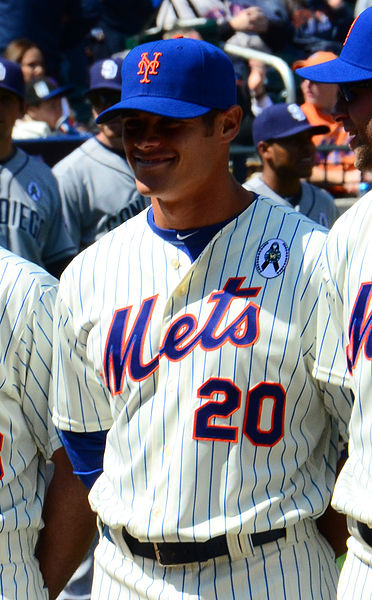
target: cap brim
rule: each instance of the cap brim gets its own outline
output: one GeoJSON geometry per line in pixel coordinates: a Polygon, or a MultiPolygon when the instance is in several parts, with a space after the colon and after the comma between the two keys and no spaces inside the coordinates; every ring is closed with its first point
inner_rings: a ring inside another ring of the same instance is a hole
{"type": "Polygon", "coordinates": [[[64,85],[66,86],[62,86],[50,92],[50,94],[48,94],[48,96],[40,100],[44,100],[52,98],[57,96],[61,96],[71,91],[72,91],[73,87],[72,85],[64,85]]]}
{"type": "Polygon", "coordinates": [[[0,89],[2,89],[6,90],[10,92],[19,98],[23,101],[24,101],[25,97],[18,91],[10,86],[4,85],[0,83],[0,89]]]}
{"type": "Polygon", "coordinates": [[[153,96],[135,96],[137,97],[129,98],[114,105],[100,114],[96,120],[96,124],[102,124],[118,116],[125,110],[138,110],[160,115],[171,118],[176,118],[185,119],[198,117],[209,112],[212,108],[174,99],[157,97],[153,96]]]}
{"type": "Polygon", "coordinates": [[[85,96],[90,96],[88,95],[92,92],[107,90],[114,91],[121,93],[121,85],[110,83],[112,84],[108,83],[106,84],[102,83],[95,86],[90,87],[85,93],[85,96]]]}
{"type": "Polygon", "coordinates": [[[314,126],[310,125],[302,126],[300,125],[296,128],[295,126],[289,133],[288,131],[282,134],[283,135],[278,135],[272,138],[273,140],[280,139],[290,137],[305,132],[310,132],[312,136],[328,133],[331,129],[326,125],[322,125],[314,126]]]}
{"type": "Polygon", "coordinates": [[[296,74],[305,79],[321,83],[343,83],[355,81],[360,81],[368,79],[372,79],[372,70],[362,68],[347,62],[340,57],[328,61],[317,65],[300,68],[296,70],[296,74]]]}

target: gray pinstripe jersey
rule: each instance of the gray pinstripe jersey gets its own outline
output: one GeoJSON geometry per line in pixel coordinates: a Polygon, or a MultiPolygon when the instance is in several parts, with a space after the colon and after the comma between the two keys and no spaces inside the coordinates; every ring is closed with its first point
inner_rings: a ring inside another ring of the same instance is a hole
{"type": "Polygon", "coordinates": [[[76,254],[76,250],[62,221],[60,198],[56,182],[49,167],[39,159],[28,155],[18,148],[15,154],[10,160],[0,164],[0,245],[25,258],[44,267],[52,263],[76,254]]]}
{"type": "Polygon", "coordinates": [[[38,529],[41,525],[41,514],[45,483],[45,462],[61,444],[51,420],[51,413],[48,402],[52,348],[52,313],[56,292],[56,280],[37,266],[0,248],[0,295],[1,299],[0,322],[0,480],[0,545],[2,533],[31,528],[38,529]]]}
{"type": "Polygon", "coordinates": [[[146,207],[149,203],[137,191],[134,177],[126,161],[120,156],[99,143],[96,138],[91,138],[56,165],[53,170],[59,184],[64,218],[71,237],[78,248],[83,249],[98,239],[104,234],[135,215],[146,207]]]}
{"type": "Polygon", "coordinates": [[[323,394],[315,380],[311,377],[319,287],[318,256],[326,231],[308,219],[260,196],[248,209],[220,230],[192,265],[187,255],[152,232],[144,212],[116,229],[76,258],[62,276],[56,308],[55,333],[55,377],[54,420],[58,427],[82,432],[112,427],[108,435],[103,472],[90,493],[91,505],[111,527],[127,526],[132,535],[143,540],[204,540],[223,533],[255,532],[290,525],[306,517],[320,515],[328,503],[333,488],[338,436],[328,410],[336,416],[345,437],[351,400],[334,387],[323,394]]]}
{"type": "MultiPolygon", "coordinates": [[[[313,220],[328,228],[330,228],[339,216],[339,212],[332,196],[326,191],[308,182],[301,182],[301,198],[298,206],[298,210],[313,220]]],[[[287,200],[278,194],[265,184],[259,175],[251,177],[242,187],[262,195],[272,198],[282,205],[287,206],[291,206],[287,200]]]]}

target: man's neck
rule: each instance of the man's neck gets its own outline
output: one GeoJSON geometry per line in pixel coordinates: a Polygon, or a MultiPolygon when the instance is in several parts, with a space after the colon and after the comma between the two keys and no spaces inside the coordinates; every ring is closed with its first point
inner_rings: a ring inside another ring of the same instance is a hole
{"type": "Polygon", "coordinates": [[[295,195],[299,192],[301,185],[299,178],[279,177],[272,171],[264,170],[261,176],[261,178],[266,185],[280,196],[285,198],[290,197],[295,195]]]}
{"type": "Polygon", "coordinates": [[[0,140],[0,162],[3,162],[10,158],[14,153],[14,145],[12,140],[11,138],[9,139],[0,140]]]}
{"type": "Polygon", "coordinates": [[[118,154],[124,155],[124,151],[123,146],[121,140],[114,139],[114,140],[109,138],[106,136],[101,132],[100,132],[96,135],[96,139],[104,146],[113,152],[117,153],[118,154]]]}

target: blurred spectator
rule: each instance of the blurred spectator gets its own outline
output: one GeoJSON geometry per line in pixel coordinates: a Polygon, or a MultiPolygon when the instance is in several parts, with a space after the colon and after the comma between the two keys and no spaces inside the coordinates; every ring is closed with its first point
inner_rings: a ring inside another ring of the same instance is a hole
{"type": "Polygon", "coordinates": [[[72,86],[59,86],[53,78],[43,77],[30,81],[26,84],[25,107],[25,113],[22,119],[17,119],[12,134],[14,139],[41,138],[65,134],[77,133],[77,131],[70,122],[70,115],[65,113],[62,99],[72,86]]]}
{"type": "Polygon", "coordinates": [[[293,36],[287,48],[291,57],[290,63],[297,58],[301,59],[307,57],[311,53],[321,50],[339,53],[350,26],[353,20],[353,5],[347,1],[341,0],[284,0],[289,14],[291,18],[294,30],[293,36]]]}
{"type": "Polygon", "coordinates": [[[273,105],[262,111],[253,123],[253,138],[263,166],[263,173],[254,175],[245,183],[244,187],[257,193],[274,199],[280,204],[292,207],[317,222],[329,228],[339,215],[332,196],[327,192],[303,180],[310,177],[315,157],[315,146],[312,139],[315,135],[328,132],[328,126],[324,125],[312,126],[301,109],[297,104],[289,104],[281,103],[273,105]]]}
{"type": "MultiPolygon", "coordinates": [[[[309,121],[313,125],[326,125],[329,129],[328,133],[314,137],[315,146],[327,145],[348,146],[344,149],[335,149],[328,152],[317,152],[316,159],[316,165],[312,171],[311,181],[325,186],[335,195],[357,195],[360,181],[360,171],[354,167],[354,154],[348,145],[349,134],[344,129],[342,125],[333,119],[332,112],[336,102],[338,91],[338,84],[326,83],[318,83],[303,78],[300,85],[304,101],[301,106],[309,121]]],[[[294,70],[301,67],[319,64],[337,58],[336,54],[330,52],[318,51],[304,60],[296,61],[293,65],[294,70]]]]}
{"type": "Polygon", "coordinates": [[[354,8],[354,17],[356,17],[364,10],[372,5],[372,0],[356,0],[354,8]]]}
{"type": "Polygon", "coordinates": [[[88,45],[88,49],[93,61],[106,58],[125,49],[128,38],[137,34],[145,28],[147,23],[149,24],[155,13],[155,7],[151,0],[125,0],[125,2],[120,2],[117,0],[101,0],[101,14],[90,34],[88,45]]]}
{"type": "Polygon", "coordinates": [[[25,82],[28,82],[34,79],[45,76],[45,60],[43,52],[39,46],[27,38],[22,38],[11,41],[3,52],[3,57],[20,64],[25,82]]]}
{"type": "Polygon", "coordinates": [[[85,121],[85,106],[80,99],[88,84],[88,61],[86,56],[84,43],[86,36],[96,22],[101,13],[101,0],[60,0],[53,2],[46,0],[0,0],[0,54],[4,51],[7,45],[15,39],[26,38],[33,40],[41,49],[45,58],[45,73],[62,83],[71,83],[74,87],[74,92],[70,97],[71,105],[78,121],[85,121]]]}
{"type": "Polygon", "coordinates": [[[20,65],[5,59],[0,59],[0,160],[1,164],[0,181],[2,192],[0,203],[0,244],[15,253],[46,268],[50,273],[57,277],[76,253],[76,249],[63,223],[60,200],[56,181],[49,167],[40,160],[28,155],[14,145],[11,134],[15,121],[22,112],[24,97],[24,81],[20,65]]]}
{"type": "MultiPolygon", "coordinates": [[[[134,176],[127,163],[122,144],[122,131],[121,116],[97,127],[99,132],[52,168],[59,185],[65,222],[75,244],[81,250],[95,241],[104,234],[144,209],[148,203],[137,191],[134,176]]],[[[90,86],[87,94],[91,104],[94,119],[104,110],[120,101],[121,81],[121,58],[98,60],[90,69],[90,86]]]]}
{"type": "Polygon", "coordinates": [[[99,14],[100,0],[60,0],[54,3],[47,0],[0,0],[0,52],[3,53],[8,44],[14,40],[21,38],[30,38],[42,49],[46,63],[46,73],[60,80],[61,58],[66,49],[77,45],[93,25],[99,14]]]}
{"type": "Polygon", "coordinates": [[[202,17],[216,21],[219,40],[225,41],[267,52],[280,50],[288,40],[291,30],[289,17],[282,0],[257,0],[253,1],[245,0],[228,1],[218,0],[196,0],[192,2],[185,0],[162,0],[156,19],[156,25],[166,30],[173,29],[178,19],[193,19],[202,17]]]}

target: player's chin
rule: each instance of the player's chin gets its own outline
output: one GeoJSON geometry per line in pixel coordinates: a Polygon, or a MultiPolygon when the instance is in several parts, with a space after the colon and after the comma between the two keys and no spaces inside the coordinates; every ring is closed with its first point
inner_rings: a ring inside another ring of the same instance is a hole
{"type": "Polygon", "coordinates": [[[306,178],[304,179],[311,177],[313,166],[313,164],[309,165],[303,165],[302,168],[299,169],[298,173],[298,177],[301,178],[306,178]]]}
{"type": "Polygon", "coordinates": [[[368,171],[372,170],[372,150],[370,146],[366,144],[361,144],[356,146],[354,150],[354,161],[355,167],[361,171],[368,171]]]}

